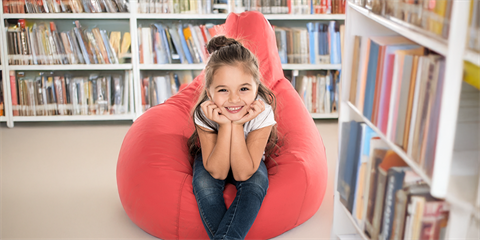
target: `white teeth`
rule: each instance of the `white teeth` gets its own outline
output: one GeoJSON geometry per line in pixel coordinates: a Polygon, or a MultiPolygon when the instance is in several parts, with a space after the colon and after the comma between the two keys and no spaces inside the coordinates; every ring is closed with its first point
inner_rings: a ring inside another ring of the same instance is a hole
{"type": "Polygon", "coordinates": [[[228,110],[233,111],[239,110],[241,107],[233,108],[229,108],[227,107],[228,110]]]}

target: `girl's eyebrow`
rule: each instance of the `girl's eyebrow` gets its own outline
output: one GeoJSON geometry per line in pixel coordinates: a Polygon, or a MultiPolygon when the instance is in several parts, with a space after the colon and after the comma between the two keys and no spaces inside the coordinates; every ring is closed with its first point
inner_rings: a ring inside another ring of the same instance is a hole
{"type": "MultiPolygon", "coordinates": [[[[225,85],[219,85],[217,86],[213,89],[222,88],[227,88],[227,86],[225,85]]],[[[252,86],[250,83],[245,83],[239,86],[246,86],[244,85],[252,86]]]]}
{"type": "Polygon", "coordinates": [[[225,85],[219,85],[215,87],[215,89],[220,88],[227,88],[227,86],[225,85]]]}

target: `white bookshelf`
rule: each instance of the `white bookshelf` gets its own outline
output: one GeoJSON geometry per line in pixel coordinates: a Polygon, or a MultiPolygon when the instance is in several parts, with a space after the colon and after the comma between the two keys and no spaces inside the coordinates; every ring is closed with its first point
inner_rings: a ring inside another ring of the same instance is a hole
{"type": "MultiPolygon", "coordinates": [[[[7,122],[7,127],[13,127],[15,122],[37,122],[60,121],[91,121],[114,120],[134,120],[141,115],[141,100],[140,81],[141,71],[155,70],[166,71],[202,70],[205,64],[139,64],[137,30],[139,24],[162,21],[170,22],[175,21],[185,21],[192,20],[202,22],[214,21],[221,22],[227,18],[228,14],[148,14],[138,13],[138,4],[137,0],[130,0],[129,13],[66,13],[18,14],[4,13],[1,5],[0,18],[2,23],[0,27],[0,43],[6,43],[6,29],[4,20],[11,19],[30,19],[34,21],[44,21],[53,20],[60,25],[65,20],[70,22],[74,20],[84,20],[88,26],[96,23],[106,25],[105,29],[119,23],[115,20],[121,20],[122,24],[128,22],[128,28],[131,35],[131,64],[96,64],[56,65],[11,65],[5,64],[1,65],[4,80],[9,80],[9,71],[92,71],[127,71],[131,70],[132,80],[130,109],[133,113],[125,115],[93,116],[12,116],[12,108],[10,88],[10,81],[4,81],[3,86],[6,90],[4,96],[5,116],[0,117],[0,121],[7,122]]],[[[345,14],[324,14],[304,15],[282,14],[264,14],[267,19],[288,25],[302,21],[345,20],[345,14]]],[[[289,70],[341,70],[341,64],[284,64],[282,69],[289,70]]],[[[312,114],[313,119],[333,119],[338,118],[338,113],[332,114],[312,114]]],[[[2,44],[1,55],[3,64],[8,58],[7,51],[8,45],[2,44]]]]}
{"type": "MultiPolygon", "coordinates": [[[[463,125],[459,121],[460,100],[463,93],[463,61],[466,60],[480,66],[480,55],[466,48],[467,26],[470,1],[453,1],[448,40],[433,36],[426,31],[402,22],[389,19],[373,13],[366,9],[348,1],[346,12],[346,22],[343,63],[339,108],[340,110],[339,123],[354,121],[366,123],[372,130],[416,172],[421,176],[430,187],[431,196],[446,200],[451,206],[449,219],[445,239],[465,239],[472,219],[479,219],[480,211],[478,202],[479,166],[480,145],[475,149],[456,149],[463,144],[462,136],[455,132],[463,125]],[[436,142],[433,176],[429,177],[415,161],[409,157],[405,151],[390,140],[355,107],[349,100],[352,59],[354,40],[355,35],[364,36],[401,35],[445,57],[445,78],[441,100],[442,104],[440,112],[438,134],[436,142]]],[[[335,182],[334,220],[332,230],[332,238],[346,234],[358,234],[364,240],[369,239],[359,224],[339,200],[339,194],[336,190],[338,183],[338,176],[335,182]]],[[[339,153],[344,152],[347,146],[342,146],[342,127],[340,123],[339,128],[339,153]]],[[[477,115],[477,120],[470,120],[467,124],[480,125],[477,115]]],[[[462,119],[472,117],[467,114],[463,114],[462,119]]],[[[340,168],[337,164],[336,177],[340,168]]],[[[461,113],[470,111],[466,109],[461,113]]],[[[476,131],[474,127],[472,131],[476,131]]]]}

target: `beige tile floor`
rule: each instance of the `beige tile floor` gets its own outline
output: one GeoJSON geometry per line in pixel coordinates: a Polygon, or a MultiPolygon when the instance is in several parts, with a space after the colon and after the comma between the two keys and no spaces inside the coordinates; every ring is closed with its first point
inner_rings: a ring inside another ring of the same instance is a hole
{"type": "MultiPolygon", "coordinates": [[[[157,239],[144,232],[130,221],[122,208],[116,187],[115,172],[118,153],[124,136],[131,124],[123,122],[104,123],[41,123],[17,124],[12,130],[0,125],[0,185],[1,189],[0,208],[0,239],[8,240],[71,239],[123,239],[157,239]]],[[[337,158],[338,126],[336,121],[322,121],[316,120],[316,124],[326,146],[329,171],[329,182],[324,202],[316,214],[305,223],[275,238],[276,239],[329,239],[333,214],[333,192],[334,172],[337,158]]]]}

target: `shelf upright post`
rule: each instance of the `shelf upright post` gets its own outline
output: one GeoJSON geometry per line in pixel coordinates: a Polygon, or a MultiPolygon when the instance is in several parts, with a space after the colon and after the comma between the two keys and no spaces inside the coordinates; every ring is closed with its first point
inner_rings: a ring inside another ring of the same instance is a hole
{"type": "Polygon", "coordinates": [[[137,19],[140,14],[138,12],[138,0],[130,0],[130,26],[131,44],[132,62],[133,78],[134,100],[134,117],[133,122],[142,114],[141,87],[141,83],[139,65],[139,58],[138,37],[137,26],[137,19]]]}
{"type": "MultiPolygon", "coordinates": [[[[331,239],[336,239],[338,234],[356,233],[355,228],[350,224],[345,224],[348,220],[345,213],[342,210],[339,193],[337,191],[339,171],[339,159],[346,146],[342,146],[339,138],[338,157],[335,172],[335,180],[333,192],[334,192],[334,213],[331,234],[331,239]]],[[[350,87],[350,79],[351,71],[345,71],[343,70],[340,82],[340,87],[337,112],[339,113],[338,120],[338,132],[339,136],[342,136],[342,122],[347,122],[351,120],[350,108],[347,105],[350,87]]],[[[353,45],[353,41],[354,35],[351,26],[353,25],[354,17],[348,14],[351,10],[347,5],[346,10],[344,45],[345,52],[350,53],[353,45]]],[[[351,66],[351,57],[342,58],[342,69],[345,69],[351,66]]],[[[354,10],[351,14],[355,14],[354,10]]]]}
{"type": "Polygon", "coordinates": [[[13,121],[12,100],[11,98],[12,94],[11,95],[10,81],[8,69],[8,50],[6,38],[6,32],[3,9],[3,4],[1,7],[0,18],[1,24],[0,28],[1,34],[1,51],[2,63],[1,61],[2,66],[3,86],[4,95],[3,93],[4,100],[4,111],[8,127],[12,129],[14,125],[13,121]]]}
{"type": "Polygon", "coordinates": [[[446,59],[443,90],[441,98],[441,108],[439,120],[438,132],[431,189],[432,196],[439,198],[445,198],[448,190],[453,153],[453,149],[455,144],[455,137],[457,118],[460,98],[463,70],[463,60],[465,51],[468,22],[468,14],[470,1],[453,1],[452,12],[448,40],[448,49],[446,59]]]}

